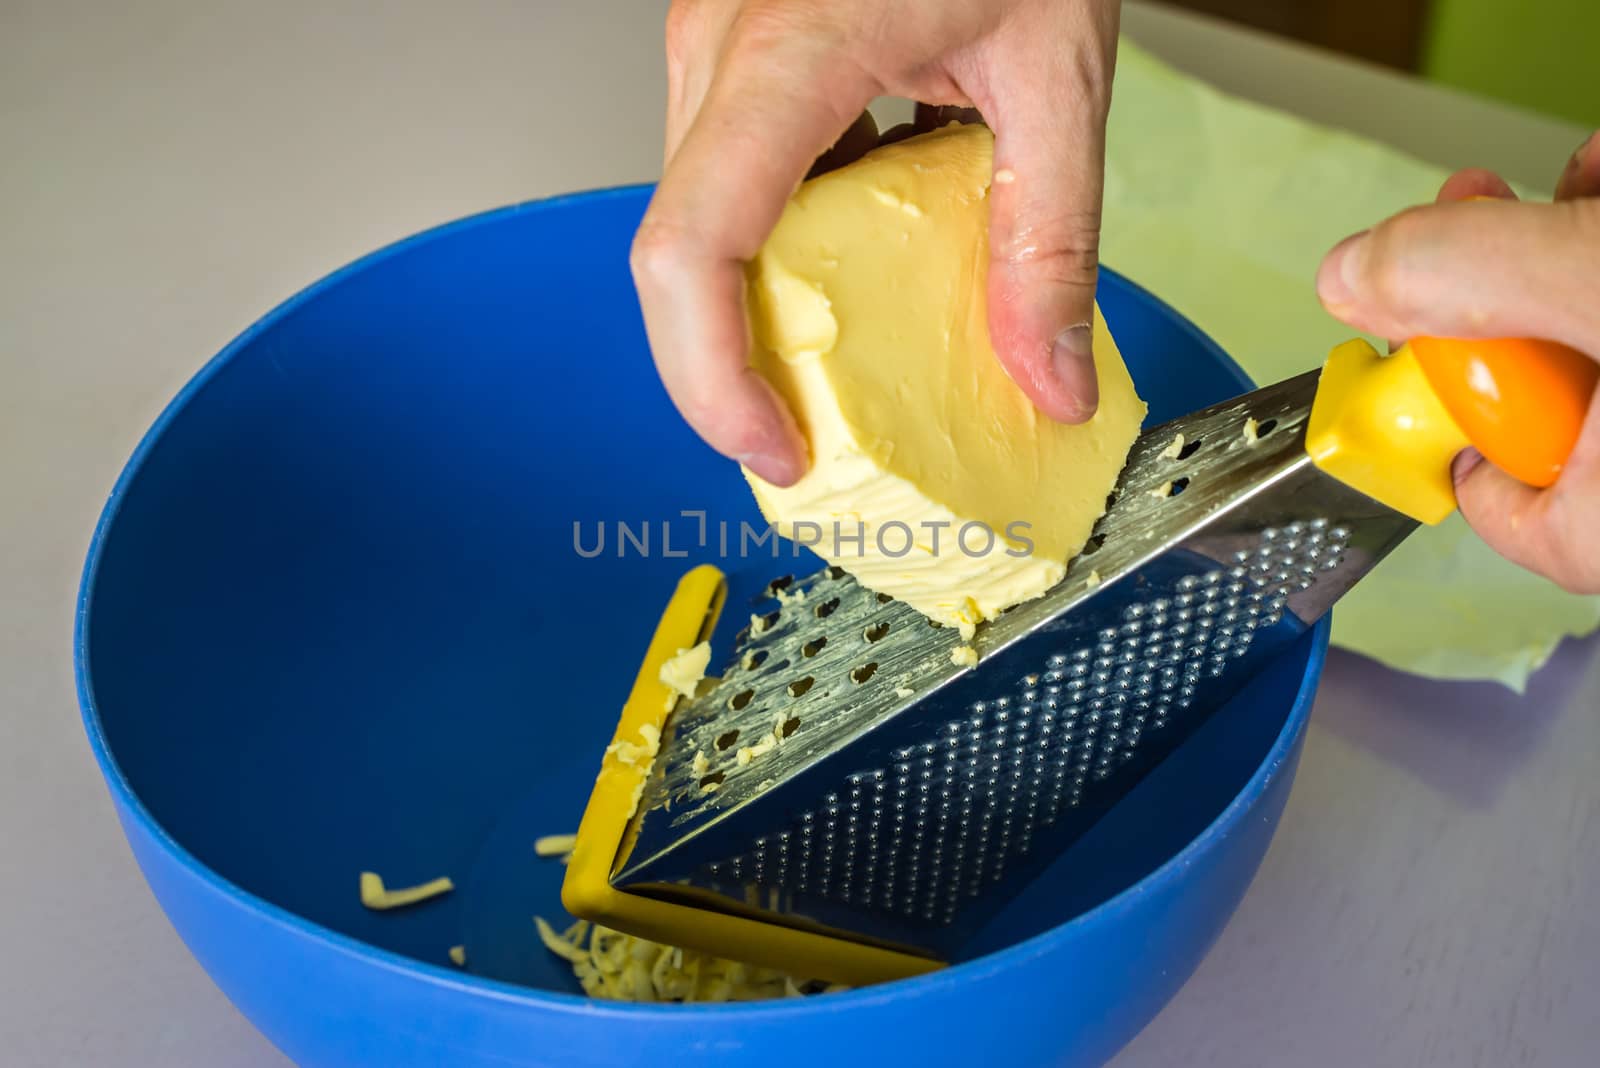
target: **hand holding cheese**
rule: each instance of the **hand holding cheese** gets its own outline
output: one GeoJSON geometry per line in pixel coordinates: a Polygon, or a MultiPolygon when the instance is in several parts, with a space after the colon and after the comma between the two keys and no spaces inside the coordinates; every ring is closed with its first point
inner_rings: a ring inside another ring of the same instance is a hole
{"type": "Polygon", "coordinates": [[[988,319],[995,355],[1028,399],[1050,419],[1080,423],[1095,411],[1093,304],[1103,171],[1103,150],[1119,9],[1118,0],[676,0],[669,11],[667,140],[664,174],[633,246],[634,274],[655,361],[675,405],[708,442],[778,486],[794,484],[808,466],[802,437],[784,403],[750,367],[743,299],[743,265],[755,256],[813,161],[841,137],[875,96],[886,94],[980,110],[998,134],[996,183],[989,201],[988,319]]]}
{"type": "MultiPolygon", "coordinates": [[[[1551,339],[1600,359],[1600,134],[1596,134],[1572,157],[1557,184],[1555,203],[1518,203],[1506,182],[1485,171],[1464,171],[1452,177],[1440,191],[1437,205],[1405,212],[1339,244],[1324,261],[1318,279],[1319,295],[1332,314],[1360,329],[1393,339],[1424,335],[1473,338],[1524,337],[1551,339]],[[1507,203],[1454,203],[1487,196],[1507,203]]],[[[1467,451],[1455,462],[1456,496],[1465,520],[1497,552],[1577,593],[1600,593],[1600,557],[1593,549],[1593,532],[1600,528],[1600,403],[1592,403],[1578,441],[1557,481],[1547,489],[1533,489],[1467,451]]]]}
{"type": "Polygon", "coordinates": [[[984,126],[952,126],[870,152],[863,159],[803,184],[748,269],[753,368],[783,397],[810,446],[813,466],[792,486],[780,487],[745,469],[763,512],[785,536],[804,542],[873,589],[905,601],[935,620],[969,628],[1054,586],[1100,516],[1146,413],[1103,322],[1095,312],[1098,411],[1080,426],[1046,420],[993,358],[985,297],[989,261],[987,232],[994,138],[984,126]]]}

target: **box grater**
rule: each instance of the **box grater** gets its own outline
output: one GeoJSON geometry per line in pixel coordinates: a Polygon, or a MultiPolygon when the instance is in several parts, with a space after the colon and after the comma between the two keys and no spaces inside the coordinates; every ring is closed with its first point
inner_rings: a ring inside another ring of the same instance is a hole
{"type": "MultiPolygon", "coordinates": [[[[849,983],[911,973],[951,958],[975,931],[1417,527],[1453,509],[1448,463],[1467,442],[1425,373],[1437,365],[1408,351],[1383,359],[1361,341],[1336,349],[1327,366],[1150,430],[1139,438],[1087,546],[1052,591],[981,626],[972,642],[980,663],[972,670],[951,662],[960,634],[860,585],[837,567],[772,582],[764,614],[742,631],[721,676],[655,719],[660,752],[627,779],[639,803],[615,806],[604,831],[592,800],[564,891],[570,910],[648,937],[849,983]],[[655,912],[643,922],[629,910],[645,900],[655,912]],[[767,944],[778,931],[787,948],[767,944]]],[[[649,703],[661,700],[652,665],[697,639],[687,629],[652,653],[639,677],[649,703]]],[[[1568,392],[1586,408],[1595,365],[1584,359],[1568,392]]],[[[626,715],[619,742],[639,729],[626,715]]],[[[710,633],[696,614],[693,633],[710,633]]]]}

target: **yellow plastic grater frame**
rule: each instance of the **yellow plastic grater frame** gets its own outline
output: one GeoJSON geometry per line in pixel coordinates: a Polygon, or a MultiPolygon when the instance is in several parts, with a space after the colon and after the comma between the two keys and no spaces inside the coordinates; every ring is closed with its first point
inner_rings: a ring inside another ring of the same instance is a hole
{"type": "MultiPolygon", "coordinates": [[[[609,876],[631,847],[635,809],[651,770],[647,763],[625,763],[615,744],[608,749],[581,821],[561,891],[564,908],[576,916],[644,938],[726,957],[729,945],[739,945],[741,962],[786,971],[799,976],[859,986],[923,974],[944,966],[938,961],[888,948],[730,913],[726,900],[696,905],[697,892],[686,887],[674,892],[682,901],[627,892],[612,887],[609,876]]],[[[660,680],[661,666],[680,652],[710,638],[727,593],[722,571],[708,564],[690,570],[678,583],[654,633],[621,714],[612,743],[639,744],[642,727],[662,731],[676,703],[674,691],[660,680]]]]}

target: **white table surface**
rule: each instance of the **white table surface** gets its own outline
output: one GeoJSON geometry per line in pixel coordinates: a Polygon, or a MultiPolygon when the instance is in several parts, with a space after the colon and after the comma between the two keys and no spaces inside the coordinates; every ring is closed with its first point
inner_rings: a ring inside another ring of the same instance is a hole
{"type": "MultiPolygon", "coordinates": [[[[10,0],[0,5],[0,859],[0,1065],[280,1067],[286,1063],[214,989],[169,928],[134,867],[82,734],[72,690],[69,638],[81,557],[105,494],[143,429],[200,363],[261,312],[326,271],[395,238],[460,215],[531,196],[654,177],[663,89],[658,0],[312,3],[10,0]]],[[[1285,823],[1241,910],[1193,979],[1116,1066],[1538,1066],[1594,1063],[1600,1033],[1600,645],[1569,642],[1522,700],[1492,687],[1420,683],[1339,654],[1332,658],[1285,823]]],[[[1545,187],[1582,131],[1187,17],[1131,4],[1124,22],[1132,38],[1227,88],[1388,139],[1441,164],[1487,163],[1545,187]]]]}

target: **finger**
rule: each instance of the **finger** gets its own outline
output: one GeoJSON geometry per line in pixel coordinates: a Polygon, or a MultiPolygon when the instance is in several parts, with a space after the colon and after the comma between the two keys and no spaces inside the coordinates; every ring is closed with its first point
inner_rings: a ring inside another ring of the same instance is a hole
{"type": "Polygon", "coordinates": [[[1551,204],[1490,202],[1441,204],[1409,210],[1341,243],[1324,259],[1316,279],[1319,296],[1332,314],[1357,328],[1386,338],[1431,335],[1466,337],[1541,337],[1560,341],[1587,353],[1600,353],[1600,301],[1593,300],[1593,279],[1600,276],[1600,200],[1588,199],[1551,204]]]}
{"type": "Polygon", "coordinates": [[[1103,180],[1105,127],[1116,26],[1116,6],[1091,4],[1078,7],[1081,16],[1099,21],[1075,36],[1083,45],[1064,50],[1057,39],[1028,33],[995,43],[995,51],[985,56],[984,90],[977,102],[995,129],[997,138],[990,201],[990,261],[988,303],[991,338],[1002,365],[1043,414],[1062,422],[1085,422],[1098,405],[1098,377],[1092,344],[1103,180]]]}
{"type": "MultiPolygon", "coordinates": [[[[1437,195],[1436,202],[1447,203],[1478,198],[1506,199],[1517,200],[1515,193],[1505,181],[1493,172],[1481,169],[1466,169],[1452,174],[1443,184],[1437,195]]],[[[1387,339],[1389,353],[1394,353],[1406,342],[1406,338],[1391,337],[1387,339]]]]}
{"type": "Polygon", "coordinates": [[[854,161],[879,144],[879,135],[875,119],[870,112],[864,111],[839,139],[814,162],[806,177],[812,177],[836,169],[854,161]]]}
{"type": "Polygon", "coordinates": [[[1554,199],[1565,200],[1600,196],[1600,130],[1593,134],[1577,149],[1569,160],[1558,181],[1554,199]]]}
{"type": "Polygon", "coordinates": [[[1474,449],[1461,454],[1454,467],[1457,500],[1464,519],[1484,541],[1509,560],[1553,580],[1575,593],[1600,593],[1600,559],[1590,548],[1589,537],[1600,520],[1600,395],[1596,394],[1583,430],[1559,480],[1547,489],[1539,490],[1524,485],[1491,464],[1483,463],[1474,449]]]}
{"type": "Polygon", "coordinates": [[[1476,533],[1501,555],[1524,568],[1535,569],[1538,561],[1548,556],[1548,547],[1535,544],[1535,535],[1544,529],[1535,522],[1541,491],[1523,484],[1491,464],[1482,462],[1481,454],[1470,448],[1457,457],[1453,470],[1458,505],[1464,518],[1476,533]]]}
{"type": "Polygon", "coordinates": [[[664,160],[669,164],[699,111],[709,87],[737,8],[730,0],[675,0],[668,9],[665,31],[668,89],[664,160]]]}
{"type": "Polygon", "coordinates": [[[1445,203],[1481,197],[1511,200],[1518,198],[1507,182],[1494,172],[1482,169],[1473,168],[1456,172],[1444,182],[1437,196],[1437,202],[1445,203]]]}
{"type": "Polygon", "coordinates": [[[832,57],[840,53],[826,35],[751,23],[731,29],[723,65],[714,78],[700,110],[659,184],[633,245],[632,266],[651,346],[663,382],[682,415],[712,446],[776,485],[791,485],[806,469],[805,445],[790,415],[767,383],[748,366],[748,328],[744,310],[744,263],[755,255],[812,162],[856,119],[877,89],[857,69],[832,57]],[[796,97],[796,86],[812,87],[809,95],[796,97]]]}

